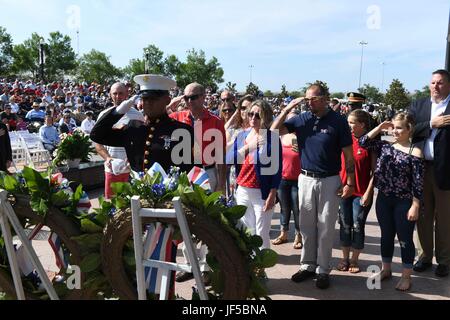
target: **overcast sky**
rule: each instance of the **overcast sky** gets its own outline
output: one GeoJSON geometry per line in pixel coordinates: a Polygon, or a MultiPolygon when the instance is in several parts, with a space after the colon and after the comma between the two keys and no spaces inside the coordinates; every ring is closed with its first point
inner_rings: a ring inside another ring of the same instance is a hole
{"type": "Polygon", "coordinates": [[[225,72],[222,87],[229,81],[237,83],[237,88],[242,91],[251,79],[263,90],[279,91],[282,84],[286,84],[288,90],[297,90],[307,83],[322,80],[327,82],[332,92],[356,90],[359,82],[362,40],[368,43],[364,48],[362,75],[362,82],[386,89],[393,78],[398,78],[409,91],[420,89],[429,82],[431,71],[444,67],[450,4],[449,0],[398,0],[359,0],[197,0],[147,1],[99,0],[82,1],[50,0],[33,1],[29,0],[0,0],[0,23],[12,36],[15,44],[21,43],[34,32],[48,37],[49,32],[59,31],[72,37],[74,50],[78,50],[76,30],[79,30],[79,53],[83,54],[94,48],[107,54],[115,66],[124,67],[133,58],[142,57],[142,49],[150,44],[154,44],[167,54],[174,54],[183,61],[187,50],[192,48],[205,50],[207,58],[217,57],[225,72]]]}

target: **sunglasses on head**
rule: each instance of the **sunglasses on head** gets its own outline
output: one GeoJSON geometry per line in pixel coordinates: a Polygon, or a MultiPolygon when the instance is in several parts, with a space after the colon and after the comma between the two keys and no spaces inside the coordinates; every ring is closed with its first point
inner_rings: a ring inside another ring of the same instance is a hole
{"type": "Polygon", "coordinates": [[[250,119],[254,117],[257,119],[261,119],[260,114],[257,112],[248,112],[248,115],[250,119]]]}
{"type": "Polygon", "coordinates": [[[199,94],[195,94],[197,95],[188,96],[184,96],[184,99],[186,102],[193,101],[197,100],[201,95],[199,94]]]}

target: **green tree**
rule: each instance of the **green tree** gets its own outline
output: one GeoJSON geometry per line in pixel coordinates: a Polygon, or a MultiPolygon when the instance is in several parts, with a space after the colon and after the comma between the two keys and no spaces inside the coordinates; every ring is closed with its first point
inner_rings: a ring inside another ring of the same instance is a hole
{"type": "Polygon", "coordinates": [[[280,98],[287,98],[285,97],[289,96],[289,94],[287,90],[286,91],[286,86],[284,83],[281,88],[281,91],[279,95],[280,98]]]}
{"type": "Polygon", "coordinates": [[[35,78],[37,77],[39,70],[39,44],[44,38],[36,33],[32,33],[31,38],[27,39],[21,44],[15,45],[13,48],[13,63],[12,68],[13,72],[20,74],[24,74],[29,73],[35,78]]]}
{"type": "Polygon", "coordinates": [[[385,103],[386,105],[390,105],[395,109],[393,110],[399,111],[400,109],[404,109],[408,107],[411,101],[410,100],[407,92],[403,85],[398,79],[394,79],[390,85],[389,89],[386,94],[385,97],[385,103]]]}
{"type": "Polygon", "coordinates": [[[102,83],[114,81],[118,78],[124,76],[120,69],[116,68],[110,61],[110,58],[104,53],[93,49],[88,53],[83,55],[79,60],[79,65],[76,76],[77,80],[82,81],[93,82],[97,82],[102,83]]]}
{"type": "Polygon", "coordinates": [[[236,93],[237,89],[236,91],[236,83],[228,82],[226,84],[226,90],[227,90],[233,93],[236,93]]]}
{"type": "Polygon", "coordinates": [[[51,32],[46,47],[46,53],[45,72],[47,79],[55,80],[56,79],[61,79],[65,75],[72,73],[77,66],[76,58],[76,54],[71,45],[71,39],[68,35],[63,35],[59,32],[51,32]]]}
{"type": "Polygon", "coordinates": [[[223,77],[224,72],[219,63],[216,57],[212,57],[209,61],[206,61],[205,51],[192,49],[188,51],[186,62],[180,63],[178,71],[176,74],[176,79],[178,86],[183,87],[193,82],[198,82],[206,87],[210,87],[213,92],[217,91],[218,85],[224,81],[222,77],[223,77]]]}
{"type": "Polygon", "coordinates": [[[131,59],[128,65],[122,70],[125,75],[126,78],[130,80],[134,78],[134,76],[145,73],[145,61],[141,59],[131,59]]]}
{"type": "Polygon", "coordinates": [[[172,54],[172,55],[167,56],[164,61],[164,71],[165,75],[174,77],[174,76],[180,72],[180,62],[176,56],[172,54]]]}
{"type": "Polygon", "coordinates": [[[0,26],[0,75],[8,75],[11,71],[12,62],[13,58],[13,48],[11,35],[6,32],[6,29],[0,26]]]}
{"type": "Polygon", "coordinates": [[[274,95],[274,94],[271,90],[267,90],[264,92],[264,96],[267,97],[273,97],[274,95]]]}
{"type": "Polygon", "coordinates": [[[323,81],[319,80],[317,80],[313,83],[306,83],[306,86],[301,89],[302,92],[306,93],[306,91],[310,86],[315,85],[319,85],[323,86],[328,96],[329,94],[329,88],[327,83],[323,81]]]}
{"type": "Polygon", "coordinates": [[[163,57],[165,53],[156,46],[152,44],[147,46],[147,47],[143,49],[144,53],[144,62],[148,62],[148,73],[151,74],[164,74],[165,69],[163,57]]]}
{"type": "Polygon", "coordinates": [[[413,100],[417,100],[423,98],[430,97],[430,90],[428,85],[426,85],[421,89],[423,90],[415,90],[413,94],[411,95],[411,99],[413,100]]]}
{"type": "Polygon", "coordinates": [[[251,82],[250,82],[248,86],[246,88],[246,94],[250,94],[256,96],[254,97],[258,96],[259,92],[259,89],[257,85],[251,82]]]}
{"type": "Polygon", "coordinates": [[[290,96],[294,98],[297,98],[303,96],[304,96],[304,92],[300,91],[292,91],[289,93],[289,97],[290,96]]]}
{"type": "MultiPolygon", "coordinates": [[[[44,51],[46,56],[46,60],[44,66],[44,75],[47,80],[56,80],[57,78],[61,79],[65,75],[70,74],[77,67],[76,55],[71,45],[71,38],[58,32],[50,32],[49,38],[44,46],[44,51]]],[[[27,39],[21,44],[14,46],[13,51],[13,55],[14,59],[12,67],[14,72],[22,74],[30,73],[36,78],[39,73],[39,49],[41,41],[45,41],[43,37],[36,33],[32,33],[31,38],[27,39]]]]}
{"type": "Polygon", "coordinates": [[[359,93],[360,93],[366,96],[367,100],[372,103],[379,103],[383,102],[384,98],[384,96],[379,90],[379,89],[374,86],[372,86],[368,84],[364,84],[363,87],[358,89],[359,93]]]}
{"type": "Polygon", "coordinates": [[[343,99],[345,96],[346,95],[342,92],[334,92],[336,93],[332,93],[330,96],[330,98],[332,98],[343,99]]]}

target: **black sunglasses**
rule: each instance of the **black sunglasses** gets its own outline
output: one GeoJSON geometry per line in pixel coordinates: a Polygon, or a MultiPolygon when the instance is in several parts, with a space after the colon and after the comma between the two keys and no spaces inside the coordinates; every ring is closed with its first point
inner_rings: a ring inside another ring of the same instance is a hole
{"type": "Polygon", "coordinates": [[[225,102],[229,102],[233,99],[231,98],[223,98],[221,99],[223,102],[227,101],[225,102]]]}
{"type": "Polygon", "coordinates": [[[226,113],[235,111],[232,109],[222,109],[222,112],[226,113]]]}
{"type": "Polygon", "coordinates": [[[257,112],[248,112],[248,115],[250,119],[254,117],[257,119],[261,119],[260,116],[261,115],[257,112]]]}
{"type": "Polygon", "coordinates": [[[190,101],[194,101],[198,99],[201,95],[202,94],[195,94],[197,95],[188,96],[184,96],[184,100],[188,102],[190,101]]]}
{"type": "Polygon", "coordinates": [[[247,107],[240,107],[240,110],[243,111],[247,110],[247,107]]]}

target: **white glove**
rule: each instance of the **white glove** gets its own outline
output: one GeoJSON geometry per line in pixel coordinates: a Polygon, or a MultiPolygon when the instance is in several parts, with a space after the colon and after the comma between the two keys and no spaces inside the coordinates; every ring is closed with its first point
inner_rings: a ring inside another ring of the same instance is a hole
{"type": "Polygon", "coordinates": [[[120,105],[116,107],[116,112],[120,114],[126,114],[130,109],[132,107],[135,105],[135,101],[138,97],[138,95],[134,95],[134,96],[127,100],[123,101],[120,105]]]}
{"type": "Polygon", "coordinates": [[[113,159],[111,162],[111,168],[114,175],[119,175],[123,173],[127,172],[128,167],[128,163],[126,160],[118,159],[113,159]]]}

